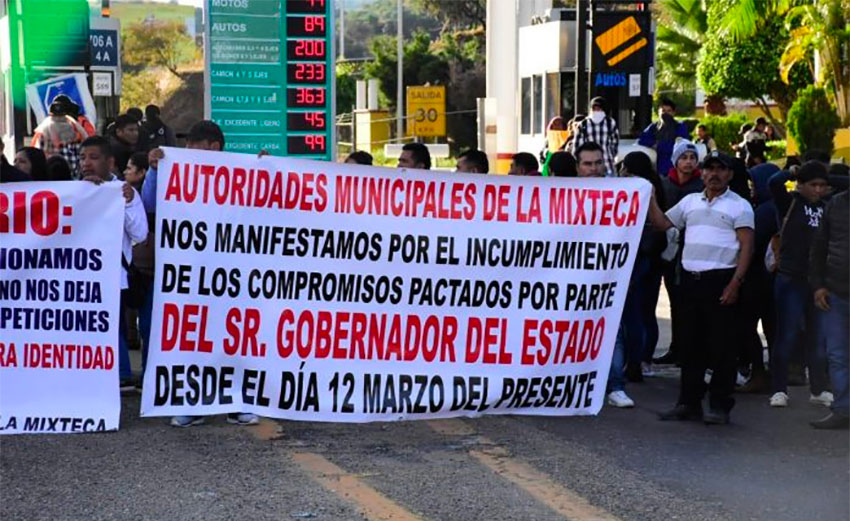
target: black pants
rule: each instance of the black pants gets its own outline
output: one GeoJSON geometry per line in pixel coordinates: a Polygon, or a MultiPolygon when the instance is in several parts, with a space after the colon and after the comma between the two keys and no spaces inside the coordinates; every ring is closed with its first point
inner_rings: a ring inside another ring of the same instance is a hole
{"type": "Polygon", "coordinates": [[[679,271],[683,271],[680,266],[677,270],[678,258],[675,262],[665,262],[663,266],[663,273],[664,283],[667,293],[670,305],[671,327],[671,340],[669,350],[678,356],[679,352],[678,346],[681,342],[682,313],[681,296],[682,291],[679,271]]]}
{"type": "Polygon", "coordinates": [[[693,407],[700,406],[706,390],[704,379],[706,368],[712,368],[713,374],[709,388],[710,392],[709,403],[711,409],[730,411],[734,405],[733,393],[736,379],[737,365],[737,345],[734,340],[737,329],[737,305],[727,306],[721,305],[719,301],[723,291],[733,277],[734,269],[694,273],[682,272],[681,327],[681,342],[678,347],[682,367],[679,403],[693,407]]]}

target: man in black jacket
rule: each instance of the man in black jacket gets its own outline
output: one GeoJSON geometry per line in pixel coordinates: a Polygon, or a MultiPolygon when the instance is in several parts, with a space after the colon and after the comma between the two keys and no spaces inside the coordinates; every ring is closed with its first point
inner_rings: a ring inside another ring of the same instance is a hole
{"type": "Polygon", "coordinates": [[[810,402],[829,407],[834,397],[827,390],[826,353],[818,341],[815,323],[814,291],[808,280],[809,249],[822,218],[825,204],[823,200],[828,188],[828,174],[826,166],[819,162],[809,161],[800,168],[796,176],[797,188],[793,193],[785,190],[788,174],[778,173],[770,179],[769,184],[781,221],[780,225],[781,245],[779,250],[778,267],[774,288],[776,311],[776,336],[770,364],[773,392],[769,402],[772,407],[787,407],[789,400],[787,392],[788,369],[791,353],[801,335],[805,338],[811,393],[810,402]]]}
{"type": "Polygon", "coordinates": [[[826,345],[828,364],[834,395],[830,414],[821,420],[811,422],[812,427],[820,429],[847,429],[850,425],[850,355],[848,348],[850,344],[850,306],[847,301],[850,296],[850,277],[847,272],[850,261],[850,208],[848,192],[844,191],[832,199],[826,207],[821,223],[813,242],[810,254],[809,277],[811,285],[815,290],[814,299],[820,326],[820,341],[826,345]]]}

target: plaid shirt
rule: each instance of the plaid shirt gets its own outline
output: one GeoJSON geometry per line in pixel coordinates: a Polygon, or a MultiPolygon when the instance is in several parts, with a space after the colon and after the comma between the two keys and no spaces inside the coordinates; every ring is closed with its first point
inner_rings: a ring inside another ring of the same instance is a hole
{"type": "Polygon", "coordinates": [[[64,120],[58,120],[51,116],[37,127],[31,142],[31,146],[41,149],[47,157],[58,155],[64,158],[68,163],[74,178],[79,178],[79,145],[88,135],[85,129],[78,123],[68,116],[64,116],[64,120]],[[61,131],[56,127],[62,124],[70,126],[61,131]],[[65,139],[60,137],[60,133],[65,134],[65,139]]]}
{"type": "Polygon", "coordinates": [[[607,116],[598,124],[594,123],[591,118],[585,118],[582,122],[572,143],[571,152],[575,156],[575,151],[586,142],[594,142],[601,146],[603,150],[603,155],[606,166],[606,176],[611,177],[616,175],[615,162],[619,145],[619,133],[616,121],[612,118],[607,116]]]}

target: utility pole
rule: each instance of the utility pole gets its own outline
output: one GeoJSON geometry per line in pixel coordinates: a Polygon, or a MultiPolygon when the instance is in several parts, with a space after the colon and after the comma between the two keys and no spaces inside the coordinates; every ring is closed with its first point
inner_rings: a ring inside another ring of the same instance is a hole
{"type": "Polygon", "coordinates": [[[576,65],[574,110],[576,114],[582,113],[587,109],[588,97],[587,54],[587,34],[588,8],[589,0],[576,0],[576,65]]]}
{"type": "Polygon", "coordinates": [[[402,0],[397,0],[397,96],[396,100],[397,104],[397,136],[399,143],[404,135],[403,104],[403,95],[404,91],[403,78],[403,7],[402,0]]]}
{"type": "Polygon", "coordinates": [[[345,0],[338,0],[339,4],[340,35],[339,44],[339,50],[340,48],[339,56],[340,60],[345,60],[345,0]]]}

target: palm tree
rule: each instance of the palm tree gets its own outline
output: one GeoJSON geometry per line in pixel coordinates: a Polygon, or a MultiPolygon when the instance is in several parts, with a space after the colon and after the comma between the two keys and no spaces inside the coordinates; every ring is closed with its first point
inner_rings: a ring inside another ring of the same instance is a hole
{"type": "Polygon", "coordinates": [[[784,83],[789,83],[789,74],[792,67],[799,62],[809,62],[811,70],[815,72],[815,60],[819,63],[820,72],[815,79],[819,85],[827,87],[831,91],[843,124],[850,124],[850,31],[847,26],[850,21],[850,0],[738,0],[727,12],[721,24],[722,30],[736,39],[746,38],[755,34],[766,21],[781,17],[791,30],[791,38],[780,61],[780,73],[784,83]]]}
{"type": "MultiPolygon", "coordinates": [[[[694,91],[697,83],[697,67],[700,51],[705,41],[705,36],[708,30],[707,8],[704,0],[660,0],[657,10],[659,24],[656,30],[658,75],[659,84],[685,91],[694,91]]],[[[717,115],[725,113],[725,103],[721,96],[711,95],[706,98],[706,111],[717,115]]]]}

